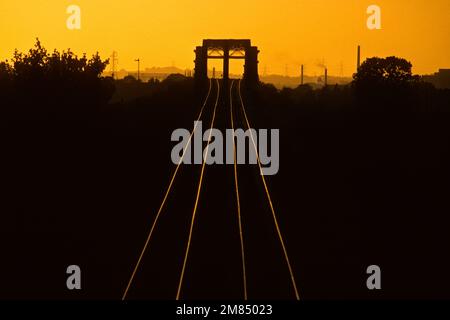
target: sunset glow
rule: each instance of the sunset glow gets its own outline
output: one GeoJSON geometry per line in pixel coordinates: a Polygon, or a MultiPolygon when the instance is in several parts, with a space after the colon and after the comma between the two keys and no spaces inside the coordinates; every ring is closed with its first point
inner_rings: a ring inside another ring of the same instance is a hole
{"type": "MultiPolygon", "coordinates": [[[[142,61],[141,68],[173,65],[183,69],[193,68],[194,48],[205,38],[250,38],[253,44],[260,48],[260,72],[297,75],[300,64],[305,64],[307,74],[321,73],[319,65],[323,62],[327,65],[331,74],[350,76],[355,70],[356,45],[361,44],[363,57],[397,55],[410,60],[414,67],[414,72],[422,74],[435,72],[439,68],[450,67],[450,2],[446,0],[400,0],[396,1],[380,0],[373,1],[355,0],[333,1],[329,0],[309,1],[300,0],[258,1],[254,0],[242,1],[235,0],[215,2],[203,0],[130,0],[126,1],[86,0],[44,0],[40,1],[2,1],[0,5],[0,60],[10,58],[15,48],[25,50],[30,48],[38,36],[46,48],[71,49],[78,53],[99,51],[102,56],[109,57],[114,49],[119,55],[119,68],[136,70],[135,59],[139,57],[142,61]],[[381,8],[382,30],[369,30],[366,25],[368,5],[377,4],[381,8]],[[70,30],[66,27],[67,7],[74,4],[81,8],[82,30],[70,30]]],[[[237,63],[231,65],[231,72],[239,72],[241,66],[237,63]]]]}

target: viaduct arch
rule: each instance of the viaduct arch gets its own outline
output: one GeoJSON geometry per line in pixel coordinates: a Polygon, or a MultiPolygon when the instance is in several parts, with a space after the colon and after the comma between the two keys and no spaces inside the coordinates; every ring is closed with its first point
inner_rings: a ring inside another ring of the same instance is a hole
{"type": "Polygon", "coordinates": [[[257,47],[251,45],[251,41],[248,39],[205,39],[202,46],[197,46],[195,50],[195,65],[194,76],[196,83],[203,83],[208,77],[207,63],[208,59],[223,59],[223,79],[225,83],[228,82],[229,76],[229,59],[244,59],[244,81],[249,84],[256,84],[259,82],[258,69],[258,55],[259,51],[257,47]]]}

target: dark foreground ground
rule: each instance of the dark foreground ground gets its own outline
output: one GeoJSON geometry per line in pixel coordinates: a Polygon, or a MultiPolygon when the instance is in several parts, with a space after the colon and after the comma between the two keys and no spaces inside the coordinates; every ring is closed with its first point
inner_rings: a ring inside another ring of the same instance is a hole
{"type": "MultiPolygon", "coordinates": [[[[267,178],[296,277],[301,296],[306,299],[450,298],[450,259],[448,254],[450,198],[449,149],[450,101],[448,92],[434,91],[420,100],[385,100],[380,109],[343,89],[330,88],[319,92],[285,91],[278,93],[268,86],[255,90],[243,89],[250,119],[256,128],[280,128],[280,172],[267,178]],[[382,291],[369,291],[366,287],[366,267],[373,264],[380,265],[382,272],[382,291]]],[[[174,167],[170,159],[172,131],[177,128],[191,128],[205,94],[193,95],[192,83],[187,81],[169,87],[150,97],[103,106],[93,114],[44,116],[38,112],[26,117],[12,113],[5,114],[2,121],[1,214],[0,299],[120,299],[165,191],[174,167]],[[72,264],[80,265],[82,272],[82,291],[66,290],[66,267],[72,264]]],[[[231,166],[213,166],[206,169],[203,193],[181,298],[194,299],[241,298],[240,257],[231,166]]],[[[176,292],[200,166],[183,166],[148,253],[144,260],[128,297],[140,299],[174,299],[176,292]]],[[[254,167],[240,167],[244,232],[247,237],[249,298],[294,299],[262,188],[254,167]]],[[[228,105],[221,104],[217,116],[217,128],[228,128],[228,105]]],[[[212,109],[206,108],[204,121],[209,123],[212,109]]]]}

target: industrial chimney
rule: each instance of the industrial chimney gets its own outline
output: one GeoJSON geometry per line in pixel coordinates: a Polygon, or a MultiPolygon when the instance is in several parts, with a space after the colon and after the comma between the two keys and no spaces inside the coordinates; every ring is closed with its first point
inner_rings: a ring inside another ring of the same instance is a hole
{"type": "Polygon", "coordinates": [[[361,54],[360,45],[358,45],[357,50],[357,71],[359,70],[360,66],[360,65],[361,59],[360,61],[361,54]]]}
{"type": "Polygon", "coordinates": [[[301,85],[305,84],[304,83],[304,66],[302,63],[301,68],[301,85]]]}
{"type": "Polygon", "coordinates": [[[328,82],[328,78],[327,80],[328,76],[328,72],[327,68],[325,68],[324,85],[326,87],[328,82]]]}

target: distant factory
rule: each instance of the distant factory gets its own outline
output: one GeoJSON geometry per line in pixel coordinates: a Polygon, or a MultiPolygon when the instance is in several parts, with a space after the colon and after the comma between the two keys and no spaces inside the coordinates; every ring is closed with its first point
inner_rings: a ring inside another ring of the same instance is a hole
{"type": "Polygon", "coordinates": [[[422,79],[427,82],[432,83],[436,88],[443,89],[450,89],[450,69],[439,69],[439,71],[431,75],[426,75],[422,76],[422,79]]]}

